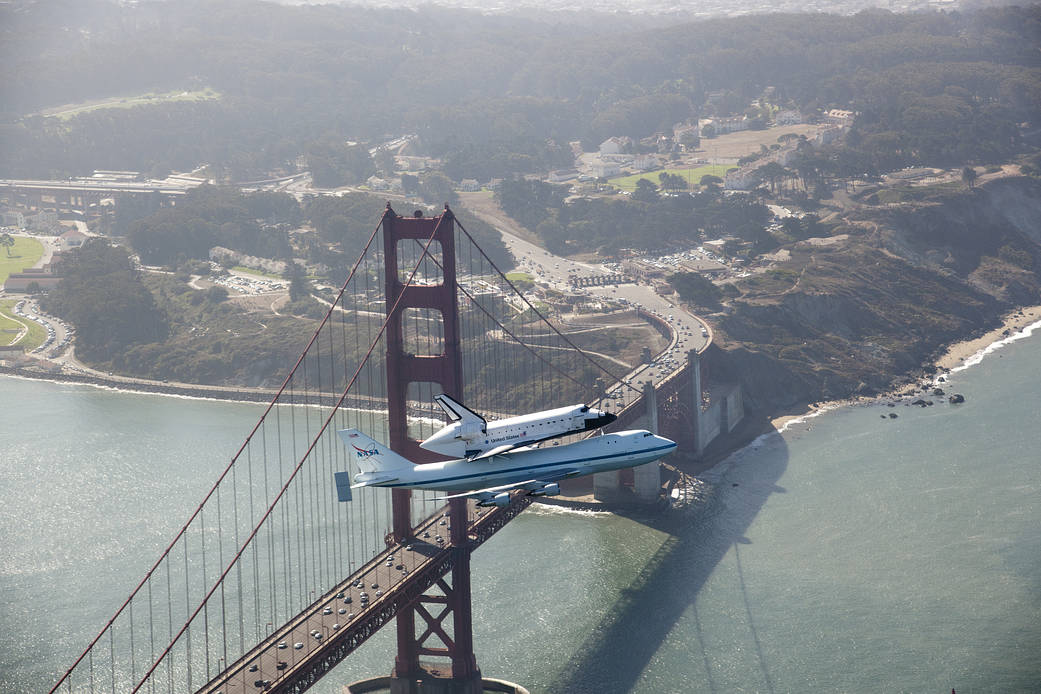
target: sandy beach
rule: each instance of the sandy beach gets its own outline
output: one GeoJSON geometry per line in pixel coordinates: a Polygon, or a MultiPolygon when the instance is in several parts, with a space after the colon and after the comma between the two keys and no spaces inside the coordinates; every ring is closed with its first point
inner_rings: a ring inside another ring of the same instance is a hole
{"type": "Polygon", "coordinates": [[[1041,320],[1041,306],[1033,306],[1015,310],[1006,315],[1001,326],[977,338],[957,343],[951,346],[948,350],[936,363],[937,367],[944,370],[955,369],[982,350],[1006,337],[1019,331],[1028,326],[1041,320]]]}
{"type": "MultiPolygon", "coordinates": [[[[988,347],[1041,320],[1041,305],[1014,309],[1004,317],[1001,325],[981,336],[952,344],[947,350],[935,363],[938,370],[942,373],[956,369],[988,347]]],[[[815,406],[805,403],[795,406],[790,411],[772,419],[771,424],[776,431],[783,431],[790,425],[838,407],[910,395],[927,385],[917,382],[900,387],[876,397],[866,398],[857,398],[819,403],[815,406]]]]}

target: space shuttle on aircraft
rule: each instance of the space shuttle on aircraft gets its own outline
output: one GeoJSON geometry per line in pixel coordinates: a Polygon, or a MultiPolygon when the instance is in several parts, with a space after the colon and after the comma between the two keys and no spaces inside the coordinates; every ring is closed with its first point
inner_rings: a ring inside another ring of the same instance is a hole
{"type": "Polygon", "coordinates": [[[351,489],[362,487],[382,487],[436,490],[453,490],[457,492],[441,499],[474,498],[479,506],[507,506],[511,501],[511,491],[520,490],[531,496],[553,496],[560,493],[559,480],[653,462],[676,449],[676,442],[641,429],[601,435],[566,445],[537,448],[523,448],[474,460],[461,459],[417,465],[356,429],[345,429],[338,432],[358,470],[351,480],[350,471],[334,472],[338,499],[345,502],[352,500],[351,489]]]}
{"type": "Polygon", "coordinates": [[[489,421],[444,393],[433,398],[447,414],[450,421],[446,426],[419,444],[422,448],[453,458],[463,458],[473,461],[501,454],[514,449],[549,439],[599,428],[608,425],[616,419],[616,415],[582,405],[576,405],[489,421]]]}

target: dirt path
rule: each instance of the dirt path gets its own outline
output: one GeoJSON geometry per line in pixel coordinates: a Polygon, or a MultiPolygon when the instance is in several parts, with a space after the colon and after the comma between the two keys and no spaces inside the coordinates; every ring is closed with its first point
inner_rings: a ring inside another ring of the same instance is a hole
{"type": "Polygon", "coordinates": [[[461,206],[483,221],[498,229],[537,245],[540,245],[537,237],[505,214],[498,205],[492,196],[485,192],[463,192],[459,194],[461,206]]]}

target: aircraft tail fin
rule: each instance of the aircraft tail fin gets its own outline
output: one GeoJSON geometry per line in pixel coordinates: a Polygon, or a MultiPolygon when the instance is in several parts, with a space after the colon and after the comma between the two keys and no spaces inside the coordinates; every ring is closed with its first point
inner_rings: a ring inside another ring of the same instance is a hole
{"type": "Polygon", "coordinates": [[[414,463],[394,452],[387,446],[378,442],[356,429],[344,429],[337,432],[362,472],[380,472],[413,467],[414,463]]]}
{"type": "Polygon", "coordinates": [[[434,396],[434,399],[445,412],[452,422],[461,421],[464,423],[471,422],[479,423],[482,429],[486,423],[485,418],[477,413],[469,409],[446,394],[444,393],[434,396]]]}

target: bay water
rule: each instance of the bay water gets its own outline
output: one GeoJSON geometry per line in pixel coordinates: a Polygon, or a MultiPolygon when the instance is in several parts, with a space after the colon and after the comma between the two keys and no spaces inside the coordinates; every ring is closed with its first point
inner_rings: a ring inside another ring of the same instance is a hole
{"type": "MultiPolygon", "coordinates": [[[[934,407],[872,405],[841,408],[792,424],[783,433],[764,436],[703,475],[692,509],[678,516],[576,512],[536,504],[473,555],[474,635],[482,673],[519,682],[534,692],[950,692],[1041,692],[1041,334],[1006,343],[973,367],[950,375],[944,389],[966,395],[961,406],[936,397],[934,407]]],[[[257,405],[165,397],[0,377],[0,693],[46,692],[117,608],[187,518],[262,411],[257,405]]],[[[393,663],[393,628],[385,629],[313,689],[331,694],[351,680],[388,673],[393,663]]]]}

